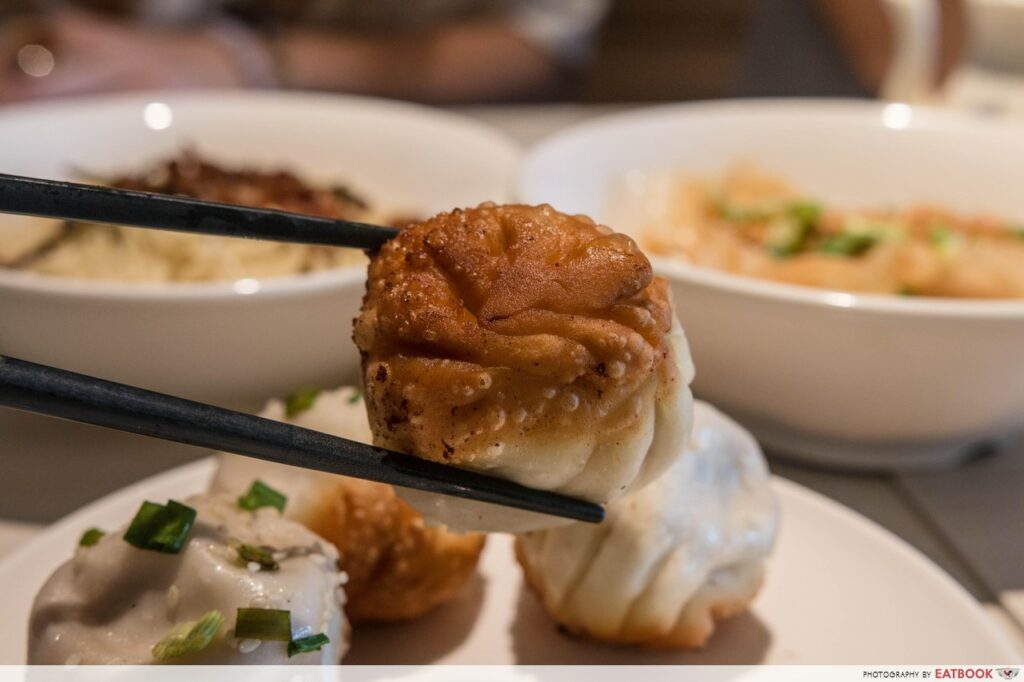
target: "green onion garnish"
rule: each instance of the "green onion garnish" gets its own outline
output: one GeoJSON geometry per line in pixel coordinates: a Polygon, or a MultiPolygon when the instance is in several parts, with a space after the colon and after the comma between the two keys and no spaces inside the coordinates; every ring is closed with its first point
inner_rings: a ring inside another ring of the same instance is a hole
{"type": "Polygon", "coordinates": [[[950,229],[940,226],[936,226],[929,229],[928,237],[930,244],[939,250],[948,253],[955,247],[955,235],[950,229]]]}
{"type": "Polygon", "coordinates": [[[253,608],[238,608],[236,618],[235,637],[239,639],[254,639],[264,641],[279,641],[292,642],[290,614],[288,610],[253,608]]]}
{"type": "Polygon", "coordinates": [[[287,418],[292,418],[308,410],[314,405],[322,390],[316,387],[305,387],[297,390],[285,398],[285,410],[287,418]]]}
{"type": "Polygon", "coordinates": [[[714,203],[714,208],[719,215],[728,222],[741,223],[763,222],[771,219],[777,214],[778,210],[765,206],[758,207],[750,206],[744,206],[732,202],[723,198],[718,198],[714,203]]]}
{"type": "Polygon", "coordinates": [[[145,501],[136,514],[124,535],[124,539],[135,547],[167,553],[179,553],[196,518],[196,510],[170,499],[165,506],[145,501]]]}
{"type": "Polygon", "coordinates": [[[331,640],[323,633],[318,634],[313,635],[290,641],[287,649],[288,657],[290,658],[298,654],[318,651],[331,640]]]}
{"type": "Polygon", "coordinates": [[[88,547],[95,546],[105,534],[105,532],[95,527],[87,530],[83,533],[79,540],[79,546],[88,547]]]}
{"type": "Polygon", "coordinates": [[[821,206],[815,202],[803,199],[784,204],[774,203],[770,204],[766,203],[759,206],[745,206],[731,202],[723,198],[719,198],[715,202],[714,206],[719,215],[729,222],[742,223],[765,222],[781,216],[788,216],[803,225],[813,226],[817,224],[822,212],[821,206]]]}
{"type": "Polygon", "coordinates": [[[273,552],[273,548],[265,546],[256,546],[241,544],[235,548],[241,560],[246,563],[253,562],[257,563],[262,570],[274,571],[279,569],[279,563],[274,559],[273,552]]]}
{"type": "Polygon", "coordinates": [[[224,619],[219,611],[214,610],[206,613],[195,621],[178,624],[162,639],[152,647],[152,656],[158,661],[164,661],[200,651],[208,646],[219,629],[224,619]]]}
{"type": "Polygon", "coordinates": [[[914,288],[909,285],[904,285],[899,289],[898,294],[902,296],[906,296],[910,297],[919,295],[918,293],[914,288]]]}
{"type": "Polygon", "coordinates": [[[841,232],[860,235],[869,235],[873,237],[879,242],[890,242],[901,241],[906,237],[907,227],[905,223],[899,220],[882,218],[871,218],[856,214],[843,217],[841,232]]]}
{"type": "Polygon", "coordinates": [[[353,394],[348,400],[348,404],[356,404],[362,399],[362,395],[360,391],[357,390],[353,392],[353,394]]]}
{"type": "Polygon", "coordinates": [[[251,511],[263,507],[273,507],[283,512],[287,499],[285,495],[268,486],[261,481],[257,479],[252,484],[249,490],[245,495],[238,498],[238,506],[243,509],[251,511]]]}
{"type": "Polygon", "coordinates": [[[1019,228],[1019,227],[1012,230],[1013,234],[1019,239],[1020,239],[1024,240],[1024,228],[1019,228]]]}
{"type": "Polygon", "coordinates": [[[821,252],[831,254],[846,256],[859,256],[877,244],[879,239],[876,235],[865,233],[858,233],[842,232],[830,236],[823,241],[819,248],[821,252]]]}
{"type": "Polygon", "coordinates": [[[783,232],[782,237],[769,245],[772,255],[778,258],[788,258],[801,252],[806,248],[808,240],[814,232],[814,225],[790,219],[780,224],[783,232]]]}
{"type": "Polygon", "coordinates": [[[822,212],[821,206],[814,202],[807,200],[802,200],[791,203],[787,208],[787,213],[801,224],[814,227],[818,222],[822,212]]]}

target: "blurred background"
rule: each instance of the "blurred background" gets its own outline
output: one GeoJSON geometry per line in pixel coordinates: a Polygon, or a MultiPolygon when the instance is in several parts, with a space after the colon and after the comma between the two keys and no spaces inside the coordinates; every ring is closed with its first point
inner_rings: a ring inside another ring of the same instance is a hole
{"type": "Polygon", "coordinates": [[[134,89],[216,87],[288,88],[363,93],[439,103],[571,101],[594,103],[709,99],[732,96],[807,95],[872,97],[881,93],[916,100],[937,92],[967,55],[969,26],[986,30],[987,49],[973,52],[1001,68],[1015,67],[1017,45],[1007,9],[1016,3],[989,0],[662,0],[374,0],[215,0],[5,0],[0,11],[0,100],[9,101],[134,89]]]}

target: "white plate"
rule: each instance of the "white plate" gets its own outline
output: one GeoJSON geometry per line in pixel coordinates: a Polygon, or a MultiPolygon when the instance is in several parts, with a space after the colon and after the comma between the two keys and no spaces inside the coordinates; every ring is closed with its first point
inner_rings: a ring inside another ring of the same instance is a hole
{"type": "MultiPolygon", "coordinates": [[[[357,627],[347,664],[501,664],[780,663],[854,664],[1003,663],[1020,658],[981,608],[959,585],[918,552],[878,526],[830,500],[790,482],[776,478],[774,485],[782,507],[781,531],[764,590],[750,612],[723,624],[706,651],[699,653],[658,653],[586,643],[560,634],[522,583],[509,536],[491,535],[477,577],[458,599],[417,621],[402,625],[357,627]]],[[[0,664],[24,663],[27,621],[33,597],[52,570],[68,558],[83,529],[93,526],[112,528],[125,523],[143,499],[179,498],[204,490],[214,470],[214,461],[205,460],[147,479],[88,506],[61,521],[0,564],[0,584],[4,592],[4,607],[0,612],[0,664]]],[[[728,439],[738,432],[734,423],[698,406],[697,428],[716,429],[728,439]]]]}

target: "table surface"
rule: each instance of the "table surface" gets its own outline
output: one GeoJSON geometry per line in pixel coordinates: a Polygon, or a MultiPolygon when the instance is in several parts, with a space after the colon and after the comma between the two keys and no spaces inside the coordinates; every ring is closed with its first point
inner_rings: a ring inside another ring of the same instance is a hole
{"type": "MultiPolygon", "coordinates": [[[[775,473],[816,490],[860,512],[900,536],[946,570],[983,604],[987,612],[1001,625],[1024,657],[1024,476],[1024,438],[954,470],[900,475],[839,474],[795,465],[768,454],[775,473]]],[[[106,433],[100,441],[92,428],[25,415],[23,421],[5,423],[0,445],[0,556],[25,542],[49,523],[83,504],[148,475],[205,455],[202,451],[184,446],[150,441],[124,434],[106,433]],[[39,465],[38,454],[49,451],[48,444],[74,442],[80,446],[74,456],[65,454],[66,462],[48,459],[44,467],[39,465]],[[135,462],[112,456],[111,452],[126,452],[145,442],[147,457],[135,462]],[[81,461],[95,462],[90,475],[83,475],[81,461]]],[[[526,145],[566,125],[623,108],[613,106],[539,105],[529,106],[468,108],[460,110],[500,129],[526,145]]]]}

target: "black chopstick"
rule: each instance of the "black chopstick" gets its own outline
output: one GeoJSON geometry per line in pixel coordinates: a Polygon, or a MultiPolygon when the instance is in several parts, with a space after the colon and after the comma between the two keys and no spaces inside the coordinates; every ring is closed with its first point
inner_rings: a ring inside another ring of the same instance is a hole
{"type": "Polygon", "coordinates": [[[287,424],[0,355],[0,406],[8,407],[193,445],[226,451],[275,462],[558,516],[596,524],[603,519],[604,510],[598,505],[558,494],[530,489],[522,485],[287,424]]]}
{"type": "Polygon", "coordinates": [[[70,220],[106,223],[135,227],[153,228],[199,234],[249,238],[284,242],[348,247],[374,251],[399,232],[396,228],[275,210],[206,201],[185,197],[5,174],[0,174],[0,212],[70,220]]]}

